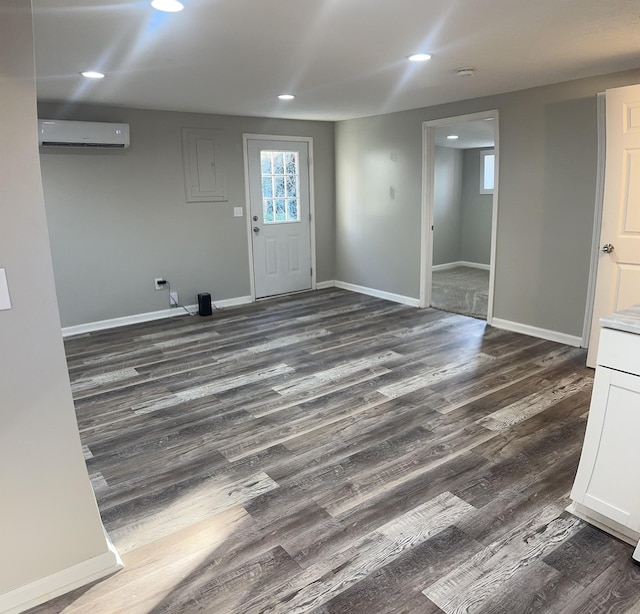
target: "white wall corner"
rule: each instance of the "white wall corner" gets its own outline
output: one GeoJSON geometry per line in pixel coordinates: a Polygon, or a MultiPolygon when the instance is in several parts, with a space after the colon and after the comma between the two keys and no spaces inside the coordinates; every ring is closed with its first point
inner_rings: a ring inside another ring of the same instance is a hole
{"type": "Polygon", "coordinates": [[[335,287],[375,297],[414,307],[419,307],[419,299],[375,289],[335,280],[335,287]]]}
{"type": "Polygon", "coordinates": [[[100,555],[77,564],[19,588],[13,590],[0,596],[0,614],[17,614],[100,579],[108,576],[122,569],[124,566],[120,557],[109,537],[105,532],[108,550],[100,555]]]}
{"type": "Polygon", "coordinates": [[[581,337],[528,325],[516,322],[506,320],[494,317],[491,322],[491,326],[498,328],[539,338],[575,347],[581,347],[582,339],[581,337]]]}

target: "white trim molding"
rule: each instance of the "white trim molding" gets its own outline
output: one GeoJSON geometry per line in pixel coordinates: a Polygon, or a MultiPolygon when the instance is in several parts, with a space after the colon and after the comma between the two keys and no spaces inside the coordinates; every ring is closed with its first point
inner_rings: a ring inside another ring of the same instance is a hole
{"type": "Polygon", "coordinates": [[[320,290],[330,288],[336,287],[336,282],[333,280],[326,280],[328,281],[317,282],[316,285],[316,290],[320,290]]]}
{"type": "MultiPolygon", "coordinates": [[[[254,302],[251,296],[247,295],[248,296],[234,297],[236,298],[217,300],[219,301],[213,301],[213,304],[216,308],[221,309],[232,307],[245,305],[254,302]]],[[[193,306],[196,308],[197,312],[197,306],[193,306]]]]}
{"type": "MultiPolygon", "coordinates": [[[[63,337],[67,337],[139,323],[187,315],[186,311],[178,306],[173,308],[162,310],[120,317],[61,328],[63,337]]],[[[240,297],[212,301],[213,306],[217,309],[221,309],[253,303],[252,296],[242,296],[240,297]]],[[[198,312],[198,304],[184,306],[188,311],[190,315],[196,315],[198,312]]]]}
{"type": "Polygon", "coordinates": [[[636,531],[598,513],[576,502],[573,502],[564,509],[571,514],[593,525],[607,533],[633,546],[638,544],[639,535],[636,531]]]}
{"type": "MultiPolygon", "coordinates": [[[[606,160],[606,95],[603,91],[597,94],[597,136],[598,140],[597,150],[598,154],[596,174],[596,193],[594,209],[594,221],[592,235],[592,243],[589,275],[582,342],[583,347],[589,347],[595,297],[597,271],[600,252],[600,237],[602,222],[604,198],[604,180],[606,160]]],[[[595,356],[593,356],[594,364],[588,366],[595,367],[595,356]]]]}
{"type": "Polygon", "coordinates": [[[575,347],[581,347],[581,337],[528,325],[499,318],[493,318],[491,325],[496,328],[510,331],[564,344],[575,347]]]}
{"type": "Polygon", "coordinates": [[[367,295],[414,307],[419,307],[420,303],[419,299],[397,294],[344,282],[340,281],[335,281],[335,287],[342,289],[367,295]]]}
{"type": "Polygon", "coordinates": [[[421,182],[421,229],[420,261],[419,306],[423,308],[431,307],[432,283],[433,244],[434,228],[434,202],[435,194],[434,189],[435,167],[435,129],[430,128],[428,124],[422,123],[422,152],[421,161],[422,165],[421,182]]]}
{"type": "Polygon", "coordinates": [[[435,158],[435,132],[438,127],[454,125],[483,119],[494,120],[495,183],[492,201],[492,215],[489,286],[487,312],[487,324],[492,325],[495,288],[495,272],[497,247],[499,187],[499,139],[499,115],[498,110],[490,110],[481,112],[426,121],[422,123],[422,176],[421,221],[420,278],[420,307],[431,307],[432,261],[433,256],[434,200],[435,158]]]}
{"type": "Polygon", "coordinates": [[[456,261],[458,262],[453,262],[436,265],[432,265],[432,271],[437,271],[446,270],[458,267],[465,267],[479,269],[483,270],[490,271],[490,264],[477,263],[466,261],[456,261]]]}
{"type": "Polygon", "coordinates": [[[0,611],[4,614],[17,614],[71,591],[112,574],[123,568],[123,563],[111,541],[106,534],[108,550],[99,556],[87,560],[4,594],[0,596],[0,611]]]}
{"type": "MultiPolygon", "coordinates": [[[[62,328],[63,337],[67,337],[82,334],[145,322],[169,318],[188,314],[182,309],[175,307],[174,308],[114,318],[65,327],[62,328]]],[[[197,305],[185,306],[191,312],[197,312],[197,305]]]]}

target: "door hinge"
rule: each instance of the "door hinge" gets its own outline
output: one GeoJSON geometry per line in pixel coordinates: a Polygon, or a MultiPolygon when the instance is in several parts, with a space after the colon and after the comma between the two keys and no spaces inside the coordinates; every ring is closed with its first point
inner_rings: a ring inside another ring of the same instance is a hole
{"type": "Polygon", "coordinates": [[[313,274],[313,270],[314,269],[310,268],[310,275],[312,278],[313,274]]]}

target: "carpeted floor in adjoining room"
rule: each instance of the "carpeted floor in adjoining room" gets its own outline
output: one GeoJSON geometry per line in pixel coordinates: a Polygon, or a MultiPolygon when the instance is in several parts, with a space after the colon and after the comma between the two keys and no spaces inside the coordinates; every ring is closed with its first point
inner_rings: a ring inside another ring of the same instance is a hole
{"type": "Polygon", "coordinates": [[[437,309],[487,320],[487,312],[489,281],[489,271],[470,267],[461,266],[445,270],[433,271],[432,278],[432,293],[431,306],[437,309]]]}

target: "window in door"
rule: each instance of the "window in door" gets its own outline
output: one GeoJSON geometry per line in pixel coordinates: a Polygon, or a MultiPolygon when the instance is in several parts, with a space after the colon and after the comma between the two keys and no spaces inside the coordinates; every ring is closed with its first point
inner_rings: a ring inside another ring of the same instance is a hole
{"type": "Polygon", "coordinates": [[[260,152],[261,158],[261,170],[263,213],[263,223],[270,224],[300,222],[299,189],[299,153],[295,151],[272,151],[264,150],[260,152]]]}

